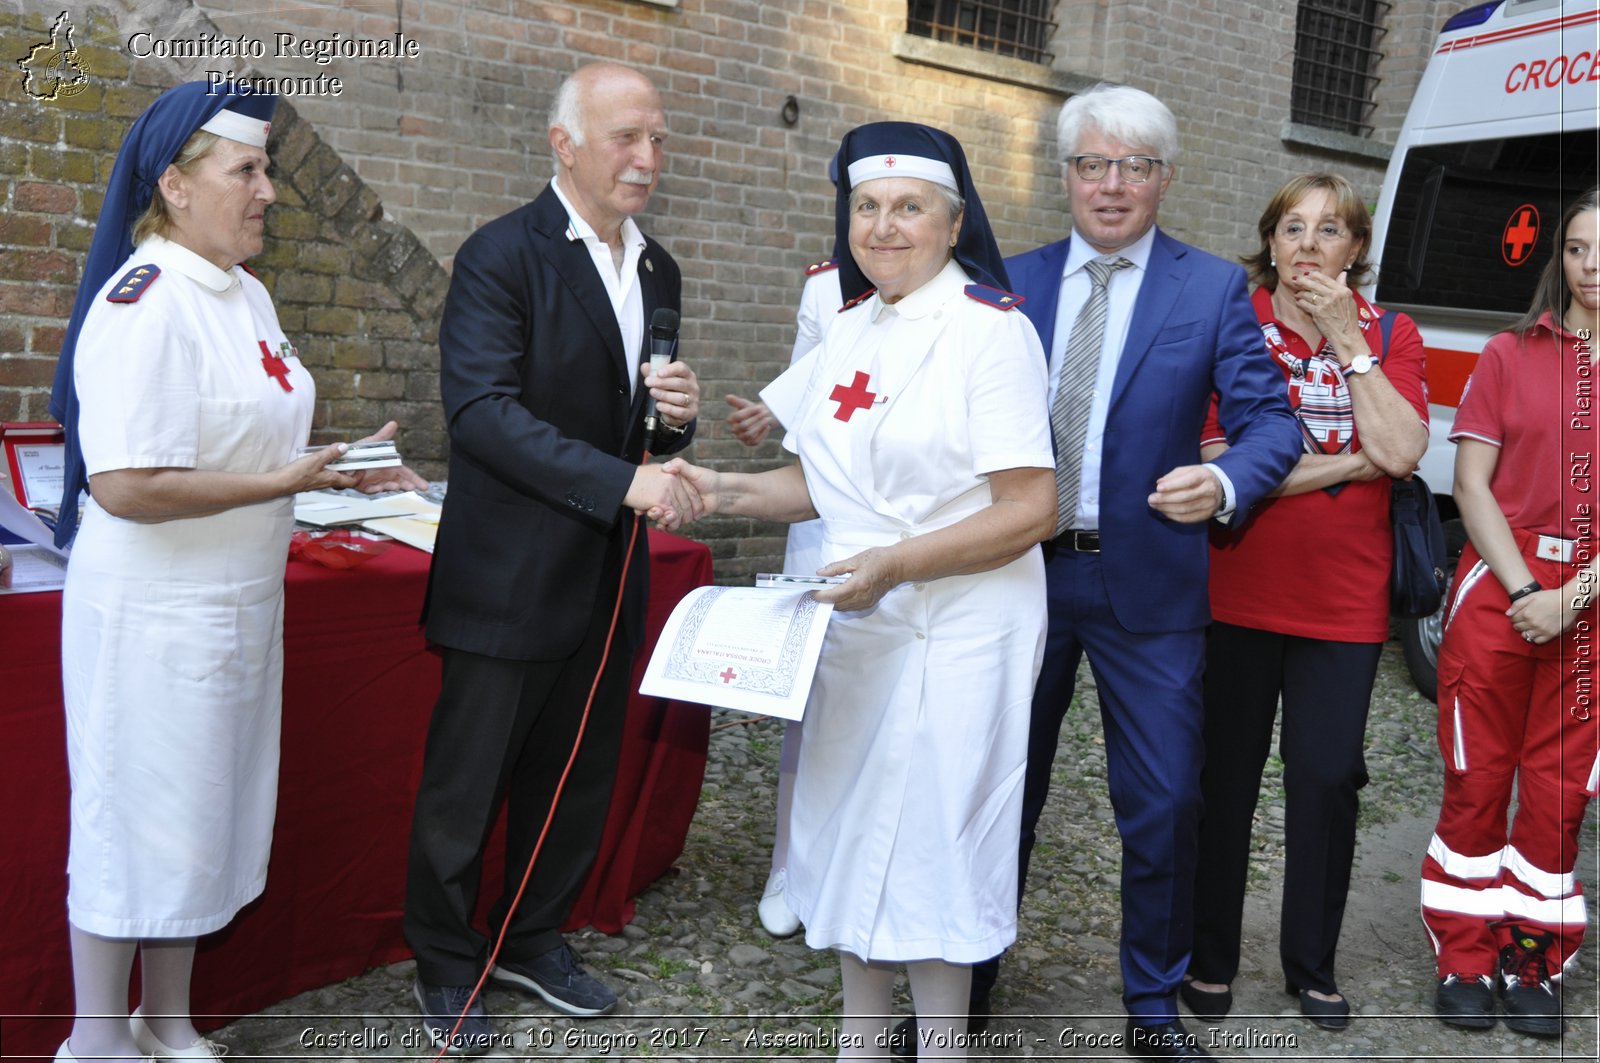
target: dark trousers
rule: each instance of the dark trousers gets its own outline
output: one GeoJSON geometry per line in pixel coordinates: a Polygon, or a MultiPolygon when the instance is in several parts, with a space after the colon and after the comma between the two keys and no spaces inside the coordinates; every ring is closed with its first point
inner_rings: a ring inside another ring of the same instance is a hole
{"type": "MultiPolygon", "coordinates": [[[[1188,961],[1201,758],[1201,677],[1204,641],[1203,630],[1140,634],[1127,631],[1112,614],[1098,554],[1047,550],[1048,631],[1043,666],[1034,696],[1019,845],[1019,892],[1028,873],[1037,824],[1046,800],[1059,731],[1072,697],[1079,660],[1087,653],[1098,691],[1106,746],[1109,790],[1122,843],[1122,924],[1120,956],[1124,982],[1124,1003],[1130,1015],[1146,1025],[1176,1018],[1175,992],[1188,961]]],[[[997,958],[974,967],[974,996],[983,1004],[999,970],[997,958]]]]}
{"type": "MultiPolygon", "coordinates": [[[[443,683],[430,725],[411,834],[404,932],[423,980],[440,985],[472,985],[487,959],[488,941],[469,923],[478,895],[483,849],[503,796],[507,802],[505,882],[490,915],[491,932],[497,932],[518,889],[576,737],[581,713],[598,670],[615,590],[600,595],[583,643],[571,657],[560,661],[514,661],[444,648],[443,683]]],[[[632,655],[620,629],[595,696],[582,742],[526,890],[511,921],[500,960],[526,961],[563,943],[560,928],[595,858],[608,810],[626,708],[632,655]]],[[[601,586],[616,587],[618,572],[610,565],[601,586]]]]}
{"type": "Polygon", "coordinates": [[[1353,863],[1359,789],[1365,785],[1364,732],[1382,644],[1327,641],[1217,623],[1209,629],[1204,687],[1206,760],[1202,776],[1203,811],[1195,893],[1195,943],[1189,973],[1204,982],[1230,983],[1238,974],[1242,917],[1252,824],[1280,697],[1283,710],[1280,745],[1285,793],[1285,870],[1281,904],[1280,957],[1290,987],[1335,993],[1334,963],[1353,863]]]}

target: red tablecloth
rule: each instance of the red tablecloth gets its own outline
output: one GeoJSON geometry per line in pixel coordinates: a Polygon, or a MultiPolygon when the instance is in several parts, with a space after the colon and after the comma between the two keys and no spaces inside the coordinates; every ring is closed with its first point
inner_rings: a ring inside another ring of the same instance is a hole
{"type": "MultiPolygon", "coordinates": [[[[279,806],[266,892],[225,929],[202,940],[197,954],[193,1006],[196,1014],[226,1017],[252,1013],[291,995],[409,956],[400,931],[409,825],[427,723],[439,684],[439,660],[426,650],[417,622],[427,569],[427,556],[399,545],[356,570],[336,571],[297,561],[288,567],[285,632],[286,667],[279,806]]],[[[0,895],[0,1048],[5,1055],[52,1054],[69,1029],[72,1000],[65,907],[68,791],[59,667],[59,593],[0,597],[0,661],[5,669],[0,706],[0,808],[6,809],[0,895]]],[[[677,859],[698,799],[708,745],[707,711],[635,695],[629,709],[616,787],[599,858],[573,914],[573,923],[616,933],[633,915],[633,896],[677,859]]],[[[710,552],[702,544],[651,531],[650,646],[681,595],[711,580],[710,552]]],[[[499,843],[491,843],[484,881],[500,881],[499,843]]]]}

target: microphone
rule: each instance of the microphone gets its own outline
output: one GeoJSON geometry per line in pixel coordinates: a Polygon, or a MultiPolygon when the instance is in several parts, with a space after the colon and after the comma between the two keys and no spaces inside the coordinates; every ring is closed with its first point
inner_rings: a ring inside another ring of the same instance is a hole
{"type": "MultiPolygon", "coordinates": [[[[650,335],[650,364],[652,373],[659,373],[672,361],[675,348],[680,319],[679,314],[670,308],[658,307],[652,314],[649,331],[650,335]]],[[[657,413],[657,403],[654,396],[647,393],[644,412],[645,450],[650,450],[653,445],[660,423],[657,413]]]]}

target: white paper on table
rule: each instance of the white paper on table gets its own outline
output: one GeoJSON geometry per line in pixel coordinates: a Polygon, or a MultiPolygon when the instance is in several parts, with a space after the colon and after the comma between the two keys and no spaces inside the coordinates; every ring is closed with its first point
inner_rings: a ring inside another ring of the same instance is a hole
{"type": "Polygon", "coordinates": [[[438,513],[441,507],[413,491],[377,498],[357,498],[329,492],[303,492],[295,496],[294,511],[296,521],[321,527],[361,524],[370,520],[413,515],[420,513],[438,513]]]}
{"type": "Polygon", "coordinates": [[[809,589],[704,587],[693,590],[675,607],[656,644],[640,688],[641,693],[794,720],[802,717],[833,606],[817,601],[809,589]]]}
{"type": "Polygon", "coordinates": [[[365,529],[389,536],[401,542],[430,554],[434,552],[440,517],[438,512],[419,512],[412,515],[365,520],[361,526],[365,529]]]}
{"type": "Polygon", "coordinates": [[[15,544],[6,548],[11,554],[12,564],[9,570],[0,576],[0,595],[62,590],[64,586],[66,571],[66,556],[52,546],[33,544],[15,544]]]}
{"type": "Polygon", "coordinates": [[[0,490],[0,526],[30,543],[45,547],[63,557],[65,553],[56,549],[53,543],[55,533],[8,491],[0,490]]]}

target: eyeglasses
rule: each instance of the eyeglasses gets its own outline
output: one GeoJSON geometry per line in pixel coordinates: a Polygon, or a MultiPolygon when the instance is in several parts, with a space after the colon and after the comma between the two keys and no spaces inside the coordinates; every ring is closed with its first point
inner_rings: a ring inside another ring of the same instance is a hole
{"type": "MultiPolygon", "coordinates": [[[[1319,242],[1336,242],[1347,238],[1351,235],[1347,230],[1333,223],[1323,223],[1314,229],[1314,238],[1319,242]]],[[[1276,231],[1279,237],[1291,241],[1301,241],[1307,232],[1307,227],[1303,222],[1291,221],[1279,225],[1276,231]]]]}
{"type": "Polygon", "coordinates": [[[1086,154],[1069,157],[1078,179],[1090,182],[1097,182],[1105,178],[1114,165],[1123,180],[1130,183],[1144,183],[1150,178],[1156,167],[1166,165],[1163,159],[1136,155],[1115,159],[1086,154]]]}

